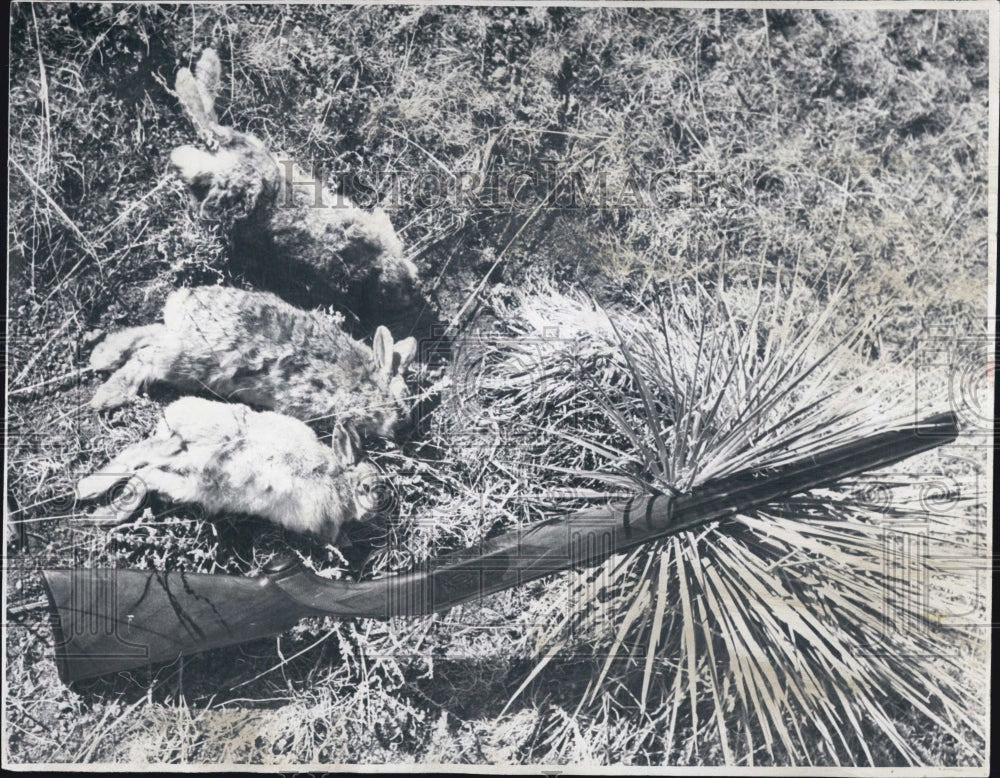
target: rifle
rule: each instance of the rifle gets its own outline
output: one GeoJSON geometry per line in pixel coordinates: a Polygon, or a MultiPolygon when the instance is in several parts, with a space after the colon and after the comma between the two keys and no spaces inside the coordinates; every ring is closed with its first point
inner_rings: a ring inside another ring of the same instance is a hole
{"type": "Polygon", "coordinates": [[[709,481],[684,494],[637,496],[624,502],[582,510],[485,541],[480,546],[433,559],[407,573],[361,582],[332,581],[309,572],[293,559],[271,567],[260,577],[116,569],[59,569],[42,571],[53,619],[56,659],[61,678],[67,683],[280,634],[305,617],[322,615],[382,619],[423,616],[573,567],[594,565],[611,556],[669,535],[756,508],[870,470],[877,469],[954,440],[958,435],[957,416],[949,411],[915,424],[879,433],[768,469],[747,470],[709,481]]]}

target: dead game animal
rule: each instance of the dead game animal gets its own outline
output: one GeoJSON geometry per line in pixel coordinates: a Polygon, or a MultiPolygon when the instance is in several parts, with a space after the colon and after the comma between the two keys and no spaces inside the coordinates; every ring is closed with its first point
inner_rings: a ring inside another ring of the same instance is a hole
{"type": "Polygon", "coordinates": [[[428,304],[420,291],[416,266],[403,255],[402,244],[383,210],[365,211],[321,187],[317,206],[317,183],[295,165],[271,153],[262,140],[219,123],[214,104],[221,80],[221,65],[216,51],[206,48],[192,72],[182,67],[177,74],[175,89],[181,106],[206,148],[187,145],[173,149],[170,162],[187,185],[201,213],[228,224],[233,241],[233,260],[256,284],[302,306],[331,305],[361,321],[363,332],[370,332],[373,324],[389,323],[394,330],[415,328],[419,318],[429,316],[428,304]]]}
{"type": "Polygon", "coordinates": [[[245,291],[233,288],[208,286],[175,290],[168,297],[163,309],[163,323],[136,327],[113,333],[93,350],[89,363],[95,370],[114,371],[90,401],[95,409],[110,409],[129,403],[143,386],[159,381],[188,391],[210,391],[221,398],[274,410],[329,431],[339,422],[359,439],[370,435],[391,440],[406,410],[407,390],[402,375],[416,353],[416,342],[412,337],[395,344],[388,329],[379,326],[371,348],[347,335],[328,314],[297,309],[270,293],[245,291]]]}
{"type": "MultiPolygon", "coordinates": [[[[80,500],[93,500],[125,480],[127,494],[158,493],[177,503],[200,505],[210,514],[245,514],[258,516],[288,530],[335,543],[345,522],[367,519],[376,511],[382,480],[372,463],[360,461],[347,430],[337,426],[331,447],[321,443],[311,429],[299,421],[271,412],[256,412],[243,405],[227,404],[188,396],[169,405],[153,436],[125,449],[99,471],[79,481],[75,496],[80,500]]],[[[114,506],[113,520],[121,522],[139,507],[130,499],[127,505],[114,506]]]]}

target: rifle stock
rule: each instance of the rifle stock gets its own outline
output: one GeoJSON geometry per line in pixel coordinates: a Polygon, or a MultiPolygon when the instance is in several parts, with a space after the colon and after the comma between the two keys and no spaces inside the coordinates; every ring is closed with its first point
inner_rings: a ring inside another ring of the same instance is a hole
{"type": "Polygon", "coordinates": [[[65,683],[125,670],[282,633],[306,616],[323,615],[384,619],[426,615],[572,567],[596,564],[609,556],[689,528],[755,508],[866,471],[880,468],[956,439],[958,431],[956,414],[942,413],[911,426],[873,435],[763,471],[748,471],[707,482],[680,496],[640,496],[624,503],[588,509],[499,536],[476,547],[437,558],[407,573],[356,583],[324,579],[297,566],[252,579],[238,576],[107,569],[66,569],[42,571],[53,617],[58,670],[65,683]]]}

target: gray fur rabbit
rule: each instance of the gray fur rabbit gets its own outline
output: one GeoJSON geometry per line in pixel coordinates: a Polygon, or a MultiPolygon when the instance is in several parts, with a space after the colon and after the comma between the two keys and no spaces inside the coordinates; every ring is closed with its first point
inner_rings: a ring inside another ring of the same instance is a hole
{"type": "Polygon", "coordinates": [[[339,426],[335,429],[332,446],[322,445],[308,425],[273,412],[256,412],[242,405],[216,402],[196,397],[184,397],[165,407],[163,418],[152,437],[126,448],[100,471],[80,480],[75,494],[79,500],[94,499],[125,480],[127,499],[114,501],[112,520],[121,521],[133,514],[145,492],[159,493],[176,502],[201,505],[211,514],[247,514],[260,516],[286,529],[335,542],[345,522],[370,518],[377,509],[383,481],[371,462],[359,462],[348,431],[339,426]]]}
{"type": "Polygon", "coordinates": [[[171,161],[204,214],[220,218],[230,226],[235,264],[258,285],[302,306],[331,305],[361,321],[363,332],[370,332],[373,324],[388,323],[394,331],[417,331],[419,318],[429,316],[428,305],[419,290],[417,267],[403,255],[402,246],[387,215],[382,210],[365,211],[330,193],[293,165],[273,155],[259,138],[219,124],[214,105],[221,78],[220,60],[213,49],[205,49],[192,73],[186,67],[178,71],[175,90],[181,106],[207,148],[185,145],[172,150],[171,161]]]}
{"type": "Polygon", "coordinates": [[[395,345],[387,327],[377,328],[372,349],[347,335],[328,314],[294,308],[273,294],[216,286],[177,289],[168,296],[163,312],[163,323],[131,328],[111,335],[94,349],[89,362],[95,370],[114,371],[90,402],[96,409],[109,409],[128,403],[144,385],[158,381],[191,391],[210,391],[223,398],[275,410],[327,430],[340,422],[358,438],[370,435],[391,439],[406,405],[406,387],[402,374],[416,353],[416,341],[410,337],[395,345]]]}

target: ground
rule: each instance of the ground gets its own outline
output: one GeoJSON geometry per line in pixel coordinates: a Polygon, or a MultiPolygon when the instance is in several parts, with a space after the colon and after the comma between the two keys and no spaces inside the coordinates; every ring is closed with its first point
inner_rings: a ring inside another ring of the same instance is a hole
{"type": "MultiPolygon", "coordinates": [[[[807,289],[798,304],[821,315],[842,285],[847,291],[821,335],[830,342],[861,325],[853,350],[859,366],[912,410],[956,407],[971,434],[986,430],[986,296],[991,281],[988,224],[988,19],[985,10],[873,11],[335,6],[199,6],[18,3],[11,10],[8,250],[6,495],[14,521],[7,547],[5,762],[377,762],[713,764],[728,756],[681,720],[674,740],[610,704],[573,714],[592,665],[566,657],[561,671],[505,707],[536,661],[537,616],[554,590],[540,582],[437,617],[401,624],[309,621],[282,638],[210,653],[163,672],[67,688],[57,678],[37,570],[107,563],[250,573],[276,548],[294,548],[317,567],[368,576],[474,542],[510,523],[509,481],[482,475],[499,439],[452,436],[440,454],[441,408],[397,450],[374,451],[405,495],[399,543],[368,558],[365,542],[343,556],[238,517],[210,523],[190,511],[156,505],[116,534],[81,526],[71,494],[75,481],[151,430],[171,390],[160,388],[115,414],[99,416],[85,406],[99,379],[85,370],[90,346],[107,332],[156,320],[165,295],[178,285],[244,282],[229,271],[224,235],[198,218],[166,164],[172,147],[195,140],[170,90],[176,71],[213,45],[223,58],[222,120],[259,136],[365,206],[385,207],[443,320],[467,327],[497,290],[531,290],[545,283],[583,290],[611,308],[649,299],[654,289],[673,302],[698,289],[717,299],[755,289],[807,289]]],[[[982,752],[936,733],[905,698],[888,714],[926,764],[977,764],[982,752]]],[[[945,483],[986,466],[974,436],[952,460],[932,462],[945,483]]],[[[973,639],[956,649],[971,678],[982,672],[989,647],[973,639]]],[[[874,742],[872,762],[900,760],[891,743],[874,742]]],[[[755,759],[783,763],[782,746],[755,759]]]]}

